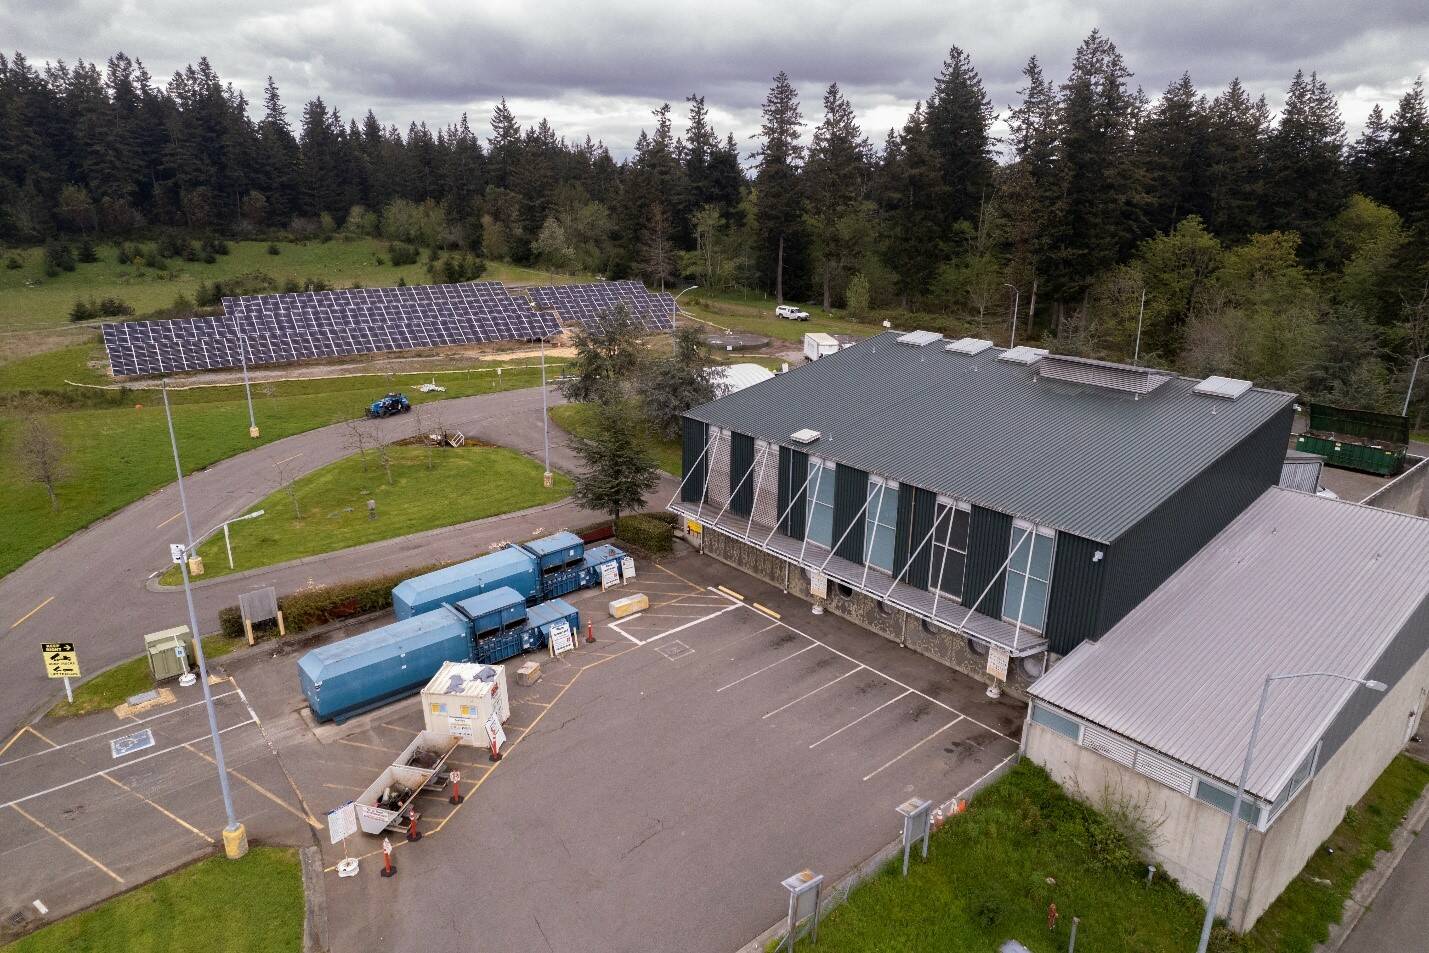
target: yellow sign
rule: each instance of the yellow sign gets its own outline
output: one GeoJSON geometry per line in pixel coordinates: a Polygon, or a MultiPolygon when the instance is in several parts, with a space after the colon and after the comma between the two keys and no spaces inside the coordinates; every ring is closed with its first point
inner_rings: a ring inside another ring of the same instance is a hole
{"type": "Polygon", "coordinates": [[[702,533],[702,527],[700,523],[694,520],[687,520],[686,525],[688,532],[693,535],[698,535],[702,533]]]}
{"type": "Polygon", "coordinates": [[[42,643],[42,652],[48,678],[80,678],[80,670],[77,655],[73,643],[61,642],[59,643],[42,643]]]}

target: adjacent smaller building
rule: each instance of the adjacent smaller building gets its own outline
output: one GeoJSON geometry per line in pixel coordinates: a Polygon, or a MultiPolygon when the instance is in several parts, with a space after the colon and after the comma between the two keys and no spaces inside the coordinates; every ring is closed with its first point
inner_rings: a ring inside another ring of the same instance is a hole
{"type": "Polygon", "coordinates": [[[1251,927],[1417,729],[1429,684],[1429,520],[1290,490],[1272,487],[1096,642],[1084,642],[1034,684],[1022,750],[1065,786],[1094,801],[1104,796],[1135,799],[1160,825],[1156,861],[1187,888],[1208,899],[1262,684],[1268,674],[1328,672],[1387,683],[1383,695],[1334,678],[1310,677],[1275,682],[1260,733],[1220,909],[1237,931],[1251,927]]]}

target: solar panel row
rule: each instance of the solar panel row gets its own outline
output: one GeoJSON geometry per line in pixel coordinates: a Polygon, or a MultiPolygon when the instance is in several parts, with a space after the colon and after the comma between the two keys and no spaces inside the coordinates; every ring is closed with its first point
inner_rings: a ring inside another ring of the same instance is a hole
{"type": "Polygon", "coordinates": [[[115,375],[139,375],[238,367],[245,358],[250,366],[317,358],[509,340],[531,340],[556,334],[560,327],[550,315],[538,314],[511,297],[500,283],[479,283],[262,295],[223,299],[225,316],[161,321],[142,321],[103,325],[101,331],[115,375]]]}
{"type": "Polygon", "coordinates": [[[663,292],[650,292],[640,282],[628,280],[583,284],[543,286],[528,289],[537,309],[558,314],[564,322],[590,327],[601,325],[618,303],[624,302],[631,313],[648,332],[673,330],[674,301],[670,294],[663,292]]]}

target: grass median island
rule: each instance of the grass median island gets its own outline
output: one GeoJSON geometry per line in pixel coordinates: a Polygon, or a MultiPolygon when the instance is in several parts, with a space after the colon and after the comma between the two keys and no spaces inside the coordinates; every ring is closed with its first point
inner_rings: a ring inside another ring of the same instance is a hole
{"type": "MultiPolygon", "coordinates": [[[[557,472],[551,489],[543,487],[541,463],[500,447],[475,446],[432,448],[406,445],[388,447],[391,485],[376,450],[350,456],[297,479],[292,486],[297,498],[297,513],[287,488],[279,488],[248,511],[263,509],[265,516],[232,525],[231,530],[235,566],[229,570],[222,533],[199,547],[205,566],[204,579],[511,512],[560,500],[571,494],[571,480],[557,472]],[[366,503],[375,499],[377,517],[369,520],[366,503]]],[[[168,584],[181,584],[180,572],[171,568],[161,580],[168,584]]]]}
{"type": "Polygon", "coordinates": [[[8,953],[90,953],[100,951],[123,951],[127,953],[169,953],[182,950],[209,953],[298,953],[302,948],[304,905],[300,865],[296,850],[256,846],[237,862],[214,856],[41,929],[3,948],[8,953]]]}
{"type": "MultiPolygon", "coordinates": [[[[550,407],[549,412],[552,422],[571,435],[589,439],[597,433],[601,425],[601,409],[599,405],[580,403],[570,403],[550,407]]],[[[648,448],[656,460],[659,469],[678,478],[682,471],[681,447],[679,440],[668,440],[650,433],[647,437],[648,448]]]]}
{"type": "MultiPolygon", "coordinates": [[[[151,690],[155,687],[146,657],[140,656],[114,666],[73,686],[74,702],[60,701],[47,713],[51,717],[72,717],[114,708],[136,694],[151,690]]],[[[220,635],[210,635],[203,638],[205,658],[210,664],[239,647],[239,641],[220,635]]],[[[191,669],[197,672],[196,663],[190,658],[191,669]]],[[[135,638],[136,642],[142,647],[142,639],[135,638]]]]}

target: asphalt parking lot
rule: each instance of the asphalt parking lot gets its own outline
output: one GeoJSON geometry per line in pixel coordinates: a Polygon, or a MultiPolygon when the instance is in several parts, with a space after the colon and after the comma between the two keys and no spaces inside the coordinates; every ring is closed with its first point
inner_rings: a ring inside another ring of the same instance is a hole
{"type": "MultiPolygon", "coordinates": [[[[582,593],[575,601],[599,639],[556,661],[541,655],[545,677],[529,689],[510,683],[512,708],[505,759],[493,766],[478,748],[457,752],[465,803],[453,808],[445,792],[422,795],[418,843],[393,836],[397,878],[380,878],[380,839],[358,833],[346,846],[363,861],[359,876],[341,880],[331,870],[344,854],[323,836],[330,942],[333,949],[604,950],[733,950],[776,921],[785,907],[779,880],[808,865],[835,879],[897,836],[896,805],[914,795],[944,801],[1011,758],[1023,714],[1019,703],[985,699],[981,686],[832,616],[812,617],[806,604],[705,557],[690,554],[657,566],[644,563],[628,589],[649,595],[651,610],[613,625],[603,609],[612,594],[582,593]]],[[[233,668],[314,817],[356,796],[421,728],[420,705],[411,698],[336,727],[313,729],[297,689],[293,658],[241,660],[233,668]]]]}
{"type": "MultiPolygon", "coordinates": [[[[158,705],[119,716],[110,710],[79,718],[45,719],[8,737],[0,753],[0,907],[5,935],[34,927],[131,888],[188,861],[222,849],[219,835],[226,823],[200,689],[171,686],[158,705]]],[[[246,824],[250,840],[296,845],[312,843],[309,818],[238,683],[225,678],[212,685],[237,816],[246,824]]]]}

